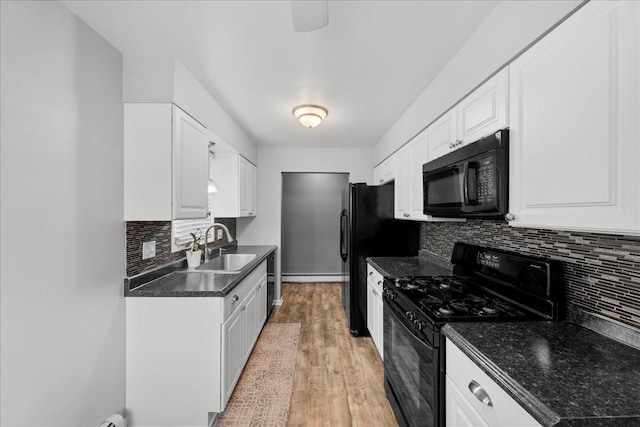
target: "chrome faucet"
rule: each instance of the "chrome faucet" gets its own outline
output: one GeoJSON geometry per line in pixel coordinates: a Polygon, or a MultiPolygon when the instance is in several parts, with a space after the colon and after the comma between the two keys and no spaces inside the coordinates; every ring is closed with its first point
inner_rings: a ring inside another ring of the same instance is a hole
{"type": "Polygon", "coordinates": [[[208,237],[209,232],[212,228],[219,227],[223,229],[226,235],[227,242],[230,243],[234,241],[234,240],[229,230],[224,224],[218,223],[214,223],[208,228],[207,229],[205,233],[205,243],[204,260],[205,264],[209,260],[208,237]]]}

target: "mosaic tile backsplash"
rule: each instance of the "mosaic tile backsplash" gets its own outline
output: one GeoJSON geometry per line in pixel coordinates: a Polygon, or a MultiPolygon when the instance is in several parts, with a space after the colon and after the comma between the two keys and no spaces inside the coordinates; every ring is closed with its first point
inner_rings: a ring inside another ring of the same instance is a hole
{"type": "Polygon", "coordinates": [[[464,223],[422,223],[420,239],[421,255],[436,256],[448,261],[452,252],[454,243],[458,241],[558,260],[562,263],[566,301],[569,309],[579,309],[611,318],[636,328],[640,328],[640,237],[608,235],[576,232],[515,228],[502,221],[471,220],[464,223]]]}
{"type": "MultiPolygon", "coordinates": [[[[161,266],[165,264],[185,258],[185,251],[171,252],[171,221],[128,221],[126,224],[126,275],[130,277],[161,266]],[[156,257],[142,260],[142,242],[156,240],[156,257]]],[[[220,222],[228,227],[234,239],[236,235],[236,218],[216,218],[216,222],[220,222]]],[[[209,249],[223,245],[227,242],[223,239],[209,244],[209,249]]]]}

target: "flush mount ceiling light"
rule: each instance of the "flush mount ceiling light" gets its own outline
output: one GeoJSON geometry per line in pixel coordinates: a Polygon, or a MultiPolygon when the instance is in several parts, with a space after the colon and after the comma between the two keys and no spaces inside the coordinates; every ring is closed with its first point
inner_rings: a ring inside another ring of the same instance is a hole
{"type": "Polygon", "coordinates": [[[319,106],[313,105],[301,105],[293,108],[293,114],[304,127],[312,128],[320,124],[323,119],[328,115],[328,111],[324,108],[319,106]]]}

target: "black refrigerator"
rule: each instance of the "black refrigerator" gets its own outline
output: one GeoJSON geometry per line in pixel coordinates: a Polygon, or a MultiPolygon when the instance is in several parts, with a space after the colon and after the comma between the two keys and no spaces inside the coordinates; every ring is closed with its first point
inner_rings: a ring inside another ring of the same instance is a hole
{"type": "Polygon", "coordinates": [[[386,257],[403,256],[416,256],[419,248],[419,223],[410,221],[394,219],[394,184],[390,183],[382,186],[369,186],[363,183],[351,183],[342,191],[342,210],[340,216],[340,254],[342,261],[342,300],[351,334],[355,336],[369,336],[367,325],[367,293],[366,258],[374,256],[386,257]]]}

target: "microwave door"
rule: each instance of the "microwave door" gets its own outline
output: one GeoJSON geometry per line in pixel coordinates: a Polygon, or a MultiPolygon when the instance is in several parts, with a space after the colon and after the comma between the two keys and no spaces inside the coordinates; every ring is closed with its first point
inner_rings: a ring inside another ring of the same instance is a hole
{"type": "Polygon", "coordinates": [[[424,213],[435,216],[441,216],[459,213],[463,205],[464,185],[463,187],[464,164],[454,165],[426,174],[424,178],[424,213]]]}

